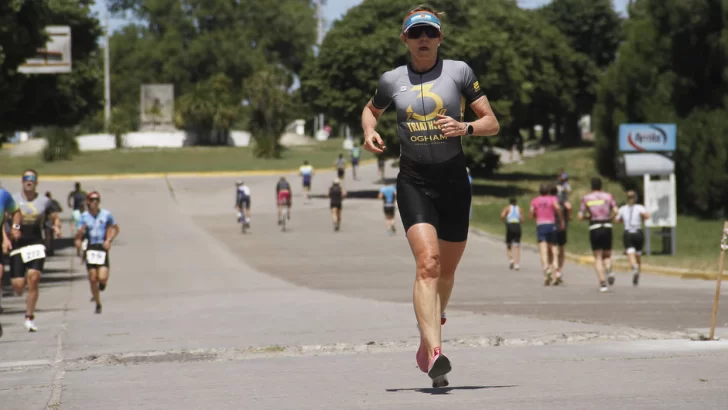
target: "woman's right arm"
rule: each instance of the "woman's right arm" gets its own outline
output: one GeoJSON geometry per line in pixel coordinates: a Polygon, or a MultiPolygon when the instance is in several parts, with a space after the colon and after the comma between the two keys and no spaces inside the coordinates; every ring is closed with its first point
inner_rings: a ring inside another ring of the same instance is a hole
{"type": "Polygon", "coordinates": [[[376,154],[381,154],[386,147],[376,129],[377,124],[380,117],[393,100],[393,95],[392,91],[394,83],[393,73],[390,71],[381,76],[376,90],[374,95],[366,105],[363,110],[362,115],[362,126],[364,137],[364,148],[367,150],[376,154]]]}

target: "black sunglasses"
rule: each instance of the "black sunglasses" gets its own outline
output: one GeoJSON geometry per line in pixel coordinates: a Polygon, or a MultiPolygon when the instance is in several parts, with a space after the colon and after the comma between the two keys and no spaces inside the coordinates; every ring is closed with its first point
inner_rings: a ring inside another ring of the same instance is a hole
{"type": "Polygon", "coordinates": [[[436,28],[432,26],[418,26],[412,28],[408,30],[407,35],[408,39],[417,39],[421,37],[423,33],[429,38],[433,39],[434,38],[438,38],[440,35],[440,31],[436,28]]]}

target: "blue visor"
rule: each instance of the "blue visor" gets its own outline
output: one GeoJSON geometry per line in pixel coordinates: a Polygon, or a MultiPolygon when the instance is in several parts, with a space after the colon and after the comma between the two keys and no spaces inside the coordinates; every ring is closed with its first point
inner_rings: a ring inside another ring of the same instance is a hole
{"type": "Polygon", "coordinates": [[[422,25],[429,25],[441,30],[441,25],[440,21],[437,16],[429,12],[424,11],[422,12],[417,12],[411,15],[406,18],[403,24],[403,33],[405,33],[411,28],[415,26],[422,25]]]}

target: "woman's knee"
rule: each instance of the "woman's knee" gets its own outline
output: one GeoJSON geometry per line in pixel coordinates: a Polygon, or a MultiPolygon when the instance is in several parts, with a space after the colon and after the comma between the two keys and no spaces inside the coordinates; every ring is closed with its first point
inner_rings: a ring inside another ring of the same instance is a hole
{"type": "Polygon", "coordinates": [[[427,252],[429,253],[424,253],[418,258],[417,263],[417,274],[418,278],[425,279],[437,279],[440,275],[440,270],[441,266],[440,261],[440,255],[437,253],[431,252],[433,253],[427,252]]]}
{"type": "Polygon", "coordinates": [[[28,287],[29,289],[33,289],[37,288],[40,280],[40,273],[38,272],[29,272],[27,281],[28,283],[28,287]]]}

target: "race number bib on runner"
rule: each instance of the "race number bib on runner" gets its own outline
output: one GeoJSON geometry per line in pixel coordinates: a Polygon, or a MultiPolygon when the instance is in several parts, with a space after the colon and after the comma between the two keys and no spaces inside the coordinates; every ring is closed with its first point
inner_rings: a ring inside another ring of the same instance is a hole
{"type": "Polygon", "coordinates": [[[13,252],[11,252],[11,256],[15,255],[19,253],[24,264],[35,260],[42,259],[46,257],[44,245],[30,245],[19,249],[13,252]]]}
{"type": "Polygon", "coordinates": [[[105,251],[89,250],[85,252],[87,257],[87,262],[92,265],[103,265],[105,262],[107,254],[105,251]]]}

